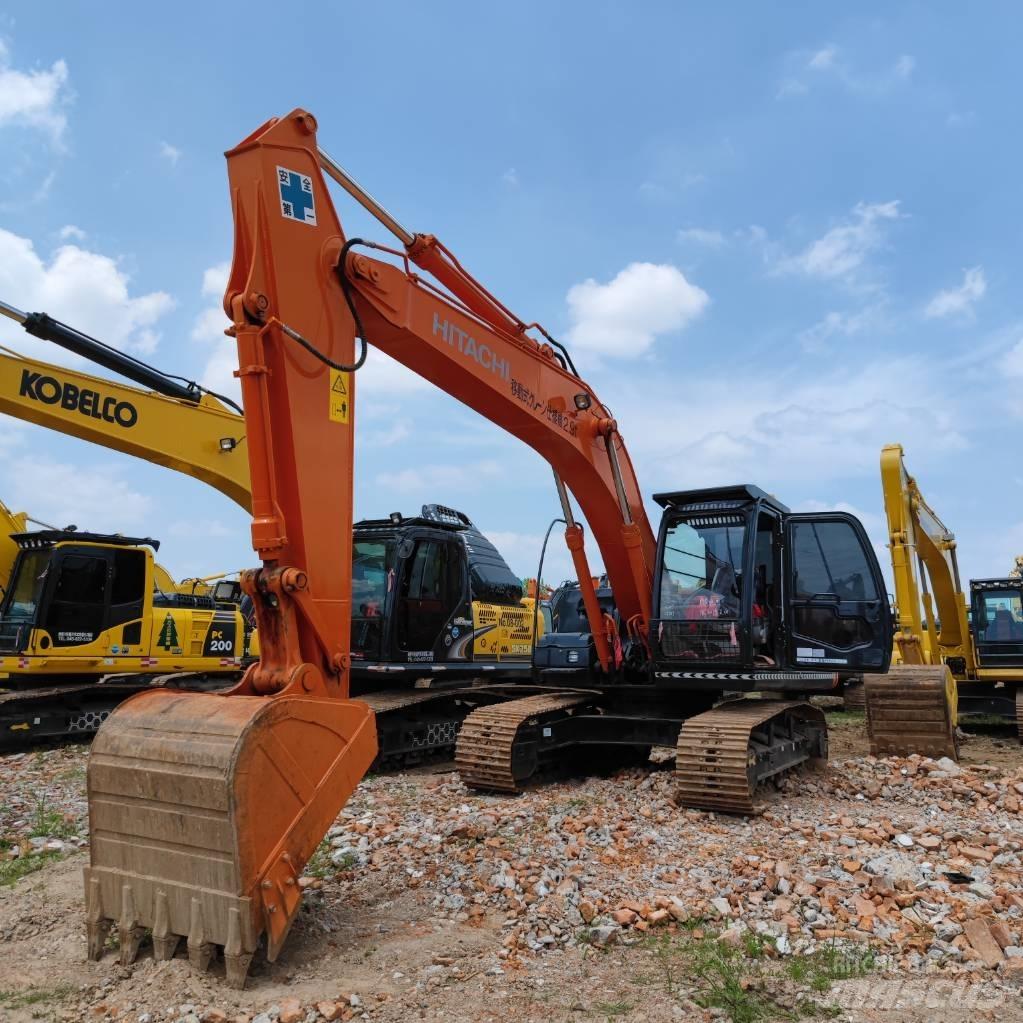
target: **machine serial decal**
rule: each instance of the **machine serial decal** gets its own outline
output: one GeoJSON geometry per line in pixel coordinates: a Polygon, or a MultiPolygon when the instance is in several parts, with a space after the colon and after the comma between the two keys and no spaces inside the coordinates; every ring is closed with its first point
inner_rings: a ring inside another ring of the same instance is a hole
{"type": "Polygon", "coordinates": [[[286,218],[295,220],[316,227],[315,202],[311,177],[277,165],[277,172],[282,215],[286,218]]]}
{"type": "Polygon", "coordinates": [[[65,409],[78,412],[84,416],[116,424],[127,429],[132,427],[138,422],[138,411],[134,405],[111,396],[105,396],[99,391],[83,388],[66,381],[62,382],[50,376],[24,369],[22,373],[19,395],[49,405],[59,405],[65,409]]]}

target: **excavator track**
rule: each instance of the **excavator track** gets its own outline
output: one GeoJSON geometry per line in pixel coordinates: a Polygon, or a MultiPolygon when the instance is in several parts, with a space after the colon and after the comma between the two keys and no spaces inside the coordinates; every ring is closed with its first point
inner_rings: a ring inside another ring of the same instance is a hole
{"type": "Polygon", "coordinates": [[[809,760],[827,758],[827,727],[823,712],[805,702],[748,699],[727,703],[688,719],[679,732],[676,756],[676,777],[679,783],[678,799],[682,805],[693,808],[742,815],[754,814],[754,792],[762,781],[809,760]]]}
{"type": "Polygon", "coordinates": [[[535,742],[544,723],[561,716],[591,700],[592,696],[584,694],[541,694],[477,709],[465,718],[456,745],[456,768],[463,782],[470,788],[509,793],[517,793],[539,765],[535,742]]]}
{"type": "Polygon", "coordinates": [[[1017,734],[1020,742],[1023,743],[1023,686],[1016,689],[1015,704],[1016,712],[1017,734]]]}
{"type": "Polygon", "coordinates": [[[903,665],[892,668],[885,676],[868,676],[865,685],[868,730],[871,754],[879,756],[904,756],[915,753],[936,758],[946,756],[956,760],[959,754],[956,732],[956,683],[946,665],[903,665]]]}

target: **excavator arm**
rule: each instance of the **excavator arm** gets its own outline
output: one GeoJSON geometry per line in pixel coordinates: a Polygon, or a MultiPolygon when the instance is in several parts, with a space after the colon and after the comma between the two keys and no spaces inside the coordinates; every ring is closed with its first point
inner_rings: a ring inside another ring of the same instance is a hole
{"type": "Polygon", "coordinates": [[[170,468],[207,483],[246,509],[251,508],[244,420],[211,395],[204,394],[191,401],[135,387],[23,356],[0,346],[0,413],[170,468]]]}
{"type": "Polygon", "coordinates": [[[881,473],[899,625],[895,638],[905,664],[937,664],[950,658],[962,658],[965,673],[974,674],[977,666],[967,613],[967,601],[961,586],[954,536],[924,499],[916,482],[906,469],[901,445],[886,445],[881,452],[881,473]]]}
{"type": "Polygon", "coordinates": [[[881,755],[907,755],[912,753],[958,758],[957,720],[958,706],[957,676],[976,673],[976,654],[959,577],[955,538],[924,499],[915,480],[906,469],[901,445],[886,445],[881,452],[881,473],[899,625],[894,638],[903,662],[884,676],[869,677],[865,684],[867,722],[872,754],[881,755]]]}

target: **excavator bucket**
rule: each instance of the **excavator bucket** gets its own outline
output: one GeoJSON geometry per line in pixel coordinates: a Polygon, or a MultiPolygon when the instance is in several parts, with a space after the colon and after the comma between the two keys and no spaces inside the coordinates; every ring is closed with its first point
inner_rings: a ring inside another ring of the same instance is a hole
{"type": "Polygon", "coordinates": [[[120,706],[102,726],[93,744],[88,771],[88,796],[91,832],[91,863],[85,870],[89,957],[101,958],[111,925],[116,925],[122,963],[135,959],[148,930],[156,959],[172,958],[183,938],[191,964],[203,971],[222,948],[228,983],[243,987],[251,959],[265,931],[268,960],[275,960],[300,905],[300,871],[377,754],[375,722],[369,707],[358,701],[286,695],[273,698],[159,691],[140,694],[120,706]]]}

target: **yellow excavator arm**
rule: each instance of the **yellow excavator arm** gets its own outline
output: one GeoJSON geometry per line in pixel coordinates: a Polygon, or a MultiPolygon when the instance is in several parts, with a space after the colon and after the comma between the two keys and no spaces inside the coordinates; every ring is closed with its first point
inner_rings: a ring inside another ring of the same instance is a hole
{"type": "Polygon", "coordinates": [[[209,484],[249,511],[252,505],[243,418],[207,393],[194,403],[29,358],[0,346],[0,412],[38,425],[181,472],[209,484]]]}
{"type": "Polygon", "coordinates": [[[905,664],[938,664],[949,658],[963,658],[966,676],[974,676],[977,666],[977,658],[969,626],[967,597],[962,591],[954,536],[924,499],[916,482],[906,469],[901,444],[886,445],[881,452],[881,473],[898,618],[895,642],[905,664]]]}

